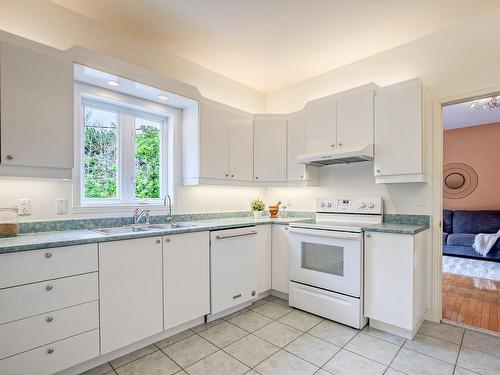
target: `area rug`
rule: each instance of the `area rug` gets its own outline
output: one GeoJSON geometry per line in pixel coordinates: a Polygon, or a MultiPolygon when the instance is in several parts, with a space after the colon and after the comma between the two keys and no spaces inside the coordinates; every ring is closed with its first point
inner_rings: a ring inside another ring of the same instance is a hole
{"type": "Polygon", "coordinates": [[[443,272],[473,277],[482,278],[499,281],[500,279],[500,263],[480,260],[456,257],[448,256],[443,256],[443,272]]]}

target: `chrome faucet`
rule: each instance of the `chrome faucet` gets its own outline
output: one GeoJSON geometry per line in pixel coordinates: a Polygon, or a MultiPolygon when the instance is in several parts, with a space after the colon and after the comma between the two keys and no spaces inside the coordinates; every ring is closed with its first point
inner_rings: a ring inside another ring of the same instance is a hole
{"type": "Polygon", "coordinates": [[[173,223],[172,208],[172,204],[170,195],[167,194],[164,198],[164,206],[166,207],[167,211],[167,223],[171,224],[173,223]],[[167,199],[168,201],[168,210],[167,207],[167,199]]]}
{"type": "Polygon", "coordinates": [[[139,212],[139,211],[138,207],[134,212],[134,224],[138,224],[140,220],[144,217],[145,219],[145,224],[148,225],[150,224],[149,221],[150,214],[148,209],[145,209],[139,212]]]}

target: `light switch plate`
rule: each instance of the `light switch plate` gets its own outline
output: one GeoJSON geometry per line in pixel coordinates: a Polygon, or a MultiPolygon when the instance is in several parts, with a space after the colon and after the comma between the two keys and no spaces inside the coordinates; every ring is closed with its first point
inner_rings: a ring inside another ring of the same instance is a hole
{"type": "Polygon", "coordinates": [[[66,199],[56,199],[56,213],[59,214],[67,214],[68,212],[68,200],[66,199]]]}
{"type": "Polygon", "coordinates": [[[31,200],[29,199],[18,199],[18,214],[22,216],[29,215],[31,215],[32,211],[31,206],[31,200]]]}

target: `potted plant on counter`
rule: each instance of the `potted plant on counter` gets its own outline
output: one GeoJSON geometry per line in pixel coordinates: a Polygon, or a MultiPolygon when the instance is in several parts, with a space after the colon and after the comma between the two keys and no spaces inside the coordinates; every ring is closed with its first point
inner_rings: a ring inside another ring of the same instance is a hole
{"type": "Polygon", "coordinates": [[[259,199],[255,199],[250,202],[250,206],[251,210],[254,214],[255,219],[257,219],[261,217],[263,212],[265,208],[265,205],[263,201],[259,199]]]}

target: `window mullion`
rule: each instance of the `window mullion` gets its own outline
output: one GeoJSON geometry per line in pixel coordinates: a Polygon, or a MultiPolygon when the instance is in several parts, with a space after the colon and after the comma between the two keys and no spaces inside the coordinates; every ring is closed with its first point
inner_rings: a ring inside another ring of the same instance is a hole
{"type": "Polygon", "coordinates": [[[135,164],[135,143],[134,120],[134,116],[132,112],[125,110],[122,112],[123,126],[122,149],[122,155],[123,165],[121,169],[122,175],[121,182],[122,180],[122,201],[129,203],[134,201],[134,186],[135,164]]]}

